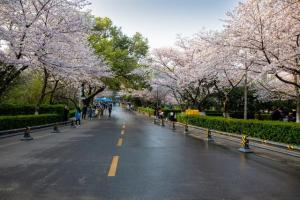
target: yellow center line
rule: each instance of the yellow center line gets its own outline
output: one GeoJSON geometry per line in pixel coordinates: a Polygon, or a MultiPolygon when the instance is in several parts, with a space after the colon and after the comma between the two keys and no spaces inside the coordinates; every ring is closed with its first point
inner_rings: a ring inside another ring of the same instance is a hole
{"type": "Polygon", "coordinates": [[[119,138],[117,145],[118,147],[122,146],[123,142],[123,138],[119,138]]]}
{"type": "Polygon", "coordinates": [[[108,177],[114,177],[116,174],[117,167],[119,159],[119,156],[113,156],[112,162],[108,173],[108,177]]]}

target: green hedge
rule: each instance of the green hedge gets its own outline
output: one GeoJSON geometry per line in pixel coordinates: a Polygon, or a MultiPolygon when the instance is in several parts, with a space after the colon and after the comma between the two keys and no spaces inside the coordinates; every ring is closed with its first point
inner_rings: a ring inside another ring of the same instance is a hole
{"type": "Polygon", "coordinates": [[[70,118],[71,118],[75,117],[76,109],[72,110],[70,110],[68,116],[70,118]]]}
{"type": "Polygon", "coordinates": [[[164,115],[166,117],[168,117],[171,112],[177,113],[176,114],[176,115],[182,112],[181,110],[177,109],[163,109],[164,115]]]}
{"type": "Polygon", "coordinates": [[[255,119],[266,120],[272,120],[272,118],[271,114],[260,114],[260,117],[259,114],[255,114],[255,119]]]}
{"type": "MultiPolygon", "coordinates": [[[[7,104],[0,104],[0,116],[4,116],[23,115],[31,115],[35,113],[35,105],[25,105],[7,104]]],[[[62,115],[64,110],[64,105],[41,105],[40,109],[39,114],[48,114],[52,113],[54,114],[58,114],[62,115]]]]}
{"type": "MultiPolygon", "coordinates": [[[[230,112],[229,114],[231,118],[243,119],[244,117],[244,112],[230,112]]],[[[205,111],[205,114],[208,116],[223,116],[223,112],[219,111],[212,111],[209,110],[205,111]]],[[[248,119],[254,119],[254,113],[250,112],[248,112],[247,115],[248,119]]]]}
{"type": "Polygon", "coordinates": [[[62,121],[62,115],[54,114],[42,114],[40,115],[28,115],[8,116],[0,116],[0,130],[7,130],[12,129],[23,128],[27,126],[34,126],[52,123],[58,122],[62,121]]]}
{"type": "MultiPolygon", "coordinates": [[[[155,115],[155,110],[151,108],[147,107],[146,108],[144,107],[138,107],[137,111],[138,109],[138,113],[139,112],[149,115],[149,114],[151,115],[155,115]]],[[[181,113],[181,110],[175,109],[163,109],[164,115],[164,117],[168,117],[170,113],[171,112],[175,112],[176,114],[181,113]]]]}
{"type": "Polygon", "coordinates": [[[223,113],[219,111],[214,111],[209,110],[205,111],[205,114],[208,116],[223,116],[223,113]]]}
{"type": "Polygon", "coordinates": [[[148,107],[144,108],[146,107],[139,107],[138,106],[137,111],[148,115],[154,115],[155,111],[154,109],[148,107]]]}
{"type": "MultiPolygon", "coordinates": [[[[249,136],[263,139],[268,140],[290,144],[300,145],[300,124],[288,122],[266,121],[253,120],[231,119],[233,118],[227,119],[220,117],[188,117],[188,123],[193,125],[231,133],[241,134],[245,134],[249,136]]],[[[187,117],[183,114],[177,115],[177,120],[181,122],[186,122],[187,117]]]]}

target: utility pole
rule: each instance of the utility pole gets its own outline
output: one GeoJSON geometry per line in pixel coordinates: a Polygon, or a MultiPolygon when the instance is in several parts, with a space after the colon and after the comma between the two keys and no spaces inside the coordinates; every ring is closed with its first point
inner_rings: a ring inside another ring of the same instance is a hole
{"type": "Polygon", "coordinates": [[[158,99],[158,87],[156,90],[156,107],[155,111],[154,124],[156,124],[158,119],[158,104],[159,106],[158,99]]]}
{"type": "Polygon", "coordinates": [[[157,102],[156,109],[156,117],[158,120],[158,108],[159,104],[158,99],[158,89],[157,87],[156,96],[156,104],[157,102]]]}

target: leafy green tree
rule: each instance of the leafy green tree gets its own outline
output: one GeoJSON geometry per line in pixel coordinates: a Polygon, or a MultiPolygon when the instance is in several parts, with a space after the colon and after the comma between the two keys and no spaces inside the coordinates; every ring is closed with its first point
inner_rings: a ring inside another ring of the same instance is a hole
{"type": "Polygon", "coordinates": [[[114,74],[113,78],[108,78],[102,79],[106,86],[113,90],[117,90],[125,88],[140,89],[148,86],[145,80],[146,74],[141,73],[146,66],[144,61],[145,61],[149,48],[147,39],[143,37],[140,33],[136,33],[131,37],[124,34],[120,28],[114,25],[110,19],[106,17],[105,18],[95,17],[96,23],[94,29],[94,33],[90,36],[89,41],[91,45],[99,56],[102,57],[114,74]]]}
{"type": "MultiPolygon", "coordinates": [[[[1,99],[1,103],[24,104],[36,104],[39,98],[41,89],[42,87],[42,77],[40,74],[34,73],[36,74],[32,74],[29,72],[25,73],[18,77],[14,83],[14,84],[10,85],[10,89],[3,95],[1,99]]],[[[49,100],[46,97],[43,102],[44,103],[49,100]]]]}

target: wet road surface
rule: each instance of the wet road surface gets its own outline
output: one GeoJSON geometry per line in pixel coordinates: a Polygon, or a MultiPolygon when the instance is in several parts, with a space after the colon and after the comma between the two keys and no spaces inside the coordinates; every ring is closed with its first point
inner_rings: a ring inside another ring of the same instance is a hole
{"type": "Polygon", "coordinates": [[[152,124],[149,120],[115,107],[111,120],[107,118],[86,122],[80,127],[75,129],[67,128],[58,134],[51,134],[49,130],[45,130],[40,133],[34,134],[35,140],[28,142],[19,141],[20,137],[14,137],[0,140],[0,200],[91,200],[113,199],[144,200],[198,200],[202,199],[247,200],[267,199],[298,200],[300,195],[300,168],[290,166],[284,163],[256,156],[255,154],[244,154],[232,149],[192,138],[162,127],[152,124]]]}

